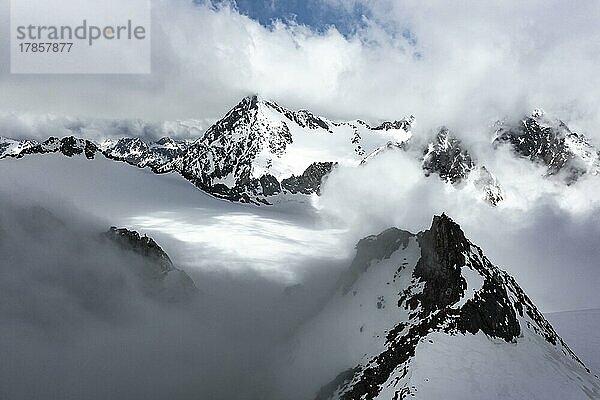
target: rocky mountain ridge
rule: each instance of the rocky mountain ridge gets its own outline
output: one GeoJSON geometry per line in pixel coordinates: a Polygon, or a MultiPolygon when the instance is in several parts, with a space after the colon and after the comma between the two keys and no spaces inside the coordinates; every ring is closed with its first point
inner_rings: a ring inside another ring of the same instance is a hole
{"type": "Polygon", "coordinates": [[[467,239],[459,225],[445,215],[435,216],[430,229],[416,234],[394,228],[361,240],[357,245],[356,257],[348,270],[342,275],[337,293],[315,318],[294,339],[291,371],[284,379],[313,363],[325,366],[331,379],[315,389],[314,399],[363,399],[448,398],[546,398],[551,394],[558,398],[589,399],[600,398],[600,382],[570,349],[511,276],[493,265],[485,256],[482,250],[467,239]],[[495,381],[487,375],[505,369],[509,377],[523,374],[524,379],[514,378],[510,383],[495,381]],[[311,343],[319,343],[324,352],[316,356],[311,353],[311,343]],[[468,379],[479,383],[476,392],[469,392],[468,379]],[[457,360],[460,364],[456,370],[444,366],[457,360]],[[347,350],[342,358],[336,353],[343,348],[347,350]]]}
{"type": "Polygon", "coordinates": [[[495,146],[506,144],[510,145],[516,154],[546,167],[548,176],[560,176],[568,185],[572,184],[585,174],[599,175],[600,171],[600,151],[591,144],[587,138],[583,135],[572,132],[563,121],[551,117],[542,110],[537,109],[517,123],[498,122],[496,125],[494,142],[495,146]]]}
{"type": "Polygon", "coordinates": [[[119,228],[112,226],[108,231],[103,233],[101,237],[115,244],[122,251],[131,253],[144,259],[145,261],[145,267],[143,271],[139,271],[142,279],[144,291],[150,296],[173,302],[187,301],[197,294],[197,289],[193,281],[186,272],[174,266],[170,258],[164,250],[151,238],[145,235],[141,236],[138,232],[124,228],[119,228]]]}
{"type": "MultiPolygon", "coordinates": [[[[459,189],[472,184],[481,194],[481,198],[492,206],[498,205],[505,197],[501,184],[492,173],[460,139],[458,134],[442,126],[424,146],[412,140],[412,131],[415,121],[413,116],[372,126],[363,121],[336,122],[316,115],[306,110],[293,111],[257,96],[248,96],[210,127],[195,142],[164,137],[154,142],[148,142],[136,137],[126,137],[97,143],[71,135],[60,139],[52,137],[40,143],[34,140],[14,140],[0,137],[0,158],[20,158],[30,154],[61,153],[67,156],[82,155],[90,159],[98,154],[142,168],[149,168],[156,173],[177,173],[205,192],[227,200],[259,204],[273,204],[279,196],[319,194],[322,181],[337,165],[364,165],[385,152],[396,150],[404,151],[420,162],[425,176],[436,175],[445,182],[459,189]]],[[[516,156],[527,158],[546,167],[548,177],[559,176],[570,186],[585,174],[597,175],[600,170],[600,153],[584,136],[571,132],[564,122],[551,118],[541,111],[537,110],[518,122],[497,122],[492,144],[497,148],[508,144],[516,156]]]]}

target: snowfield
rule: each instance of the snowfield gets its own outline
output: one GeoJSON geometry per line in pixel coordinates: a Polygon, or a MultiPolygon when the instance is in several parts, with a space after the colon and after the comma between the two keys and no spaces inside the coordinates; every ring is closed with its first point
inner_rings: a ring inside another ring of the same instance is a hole
{"type": "Polygon", "coordinates": [[[149,234],[162,244],[175,263],[185,269],[220,269],[243,270],[251,267],[275,279],[295,281],[295,272],[304,270],[303,261],[312,257],[338,261],[351,256],[352,245],[342,245],[344,229],[324,226],[315,218],[312,206],[303,196],[290,196],[273,207],[259,207],[220,200],[204,193],[176,174],[157,175],[146,169],[141,169],[99,157],[91,161],[83,157],[67,158],[56,153],[16,160],[10,159],[2,160],[1,188],[10,188],[10,193],[33,193],[40,203],[61,203],[61,207],[82,211],[105,222],[106,226],[123,226],[149,234]]]}
{"type": "Polygon", "coordinates": [[[600,375],[600,309],[587,309],[585,310],[580,310],[559,312],[546,314],[546,318],[551,322],[557,331],[567,342],[576,353],[581,355],[581,357],[589,368],[595,373],[600,375]]]}

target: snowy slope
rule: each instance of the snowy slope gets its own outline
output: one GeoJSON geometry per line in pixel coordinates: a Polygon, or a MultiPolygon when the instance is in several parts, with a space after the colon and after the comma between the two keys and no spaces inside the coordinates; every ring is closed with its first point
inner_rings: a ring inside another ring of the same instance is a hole
{"type": "MultiPolygon", "coordinates": [[[[498,205],[506,196],[493,171],[485,166],[478,155],[460,139],[460,133],[441,127],[429,141],[413,137],[414,116],[373,126],[361,120],[341,122],[318,116],[306,110],[293,111],[257,96],[249,96],[243,99],[222,118],[204,131],[194,124],[160,128],[158,132],[191,132],[197,135],[196,140],[177,140],[166,136],[155,142],[132,136],[94,141],[73,135],[60,139],[53,137],[41,143],[34,140],[14,140],[0,136],[0,158],[20,158],[26,155],[58,152],[68,156],[82,154],[91,159],[97,154],[158,173],[176,172],[202,190],[214,196],[240,202],[259,204],[271,204],[287,201],[290,196],[319,194],[322,180],[337,166],[363,164],[385,152],[393,150],[405,151],[421,164],[425,175],[435,175],[445,182],[459,188],[473,185],[480,197],[493,206],[498,205]]],[[[544,166],[549,177],[558,176],[569,185],[585,174],[597,175],[600,171],[600,152],[582,135],[572,132],[565,123],[538,110],[516,122],[498,122],[494,128],[493,146],[509,145],[515,155],[544,166]]],[[[138,121],[121,129],[118,124],[107,128],[112,134],[117,131],[142,133],[151,126],[138,121]]],[[[70,132],[89,132],[84,128],[70,132]]],[[[94,129],[94,137],[100,134],[94,129]]]]}
{"type": "Polygon", "coordinates": [[[176,170],[199,187],[209,192],[232,200],[251,201],[284,191],[295,193],[294,187],[285,185],[285,179],[301,177],[313,163],[329,163],[320,178],[330,171],[333,164],[350,165],[358,164],[364,155],[389,141],[401,143],[409,139],[412,118],[372,127],[362,121],[348,122],[334,122],[315,115],[306,110],[292,111],[257,96],[250,96],[245,98],[221,119],[208,129],[206,133],[189,147],[184,154],[174,160],[166,169],[176,170]]]}
{"type": "Polygon", "coordinates": [[[297,271],[304,268],[306,257],[330,259],[349,257],[339,241],[345,230],[338,227],[324,226],[315,220],[314,210],[307,204],[292,200],[270,207],[260,207],[223,201],[198,190],[176,173],[157,175],[146,169],[132,168],[125,163],[115,162],[100,156],[90,160],[80,156],[70,158],[57,154],[46,154],[42,156],[1,160],[0,188],[11,193],[19,193],[38,199],[42,204],[59,203],[70,209],[81,209],[89,216],[103,220],[102,226],[126,227],[151,236],[160,244],[173,260],[174,264],[189,271],[210,269],[238,271],[255,268],[258,274],[293,280],[297,271]]]}
{"type": "MultiPolygon", "coordinates": [[[[156,142],[147,142],[137,137],[125,137],[118,139],[106,139],[97,144],[87,141],[95,147],[86,156],[91,159],[98,152],[110,159],[122,161],[141,168],[149,167],[156,173],[177,172],[201,189],[213,195],[235,201],[269,204],[267,197],[282,193],[299,194],[319,193],[321,180],[337,165],[358,164],[365,155],[387,142],[402,143],[410,139],[413,117],[372,126],[362,121],[335,122],[315,115],[306,110],[292,111],[257,96],[250,96],[245,98],[192,143],[165,137],[156,142]]],[[[42,144],[32,141],[18,141],[0,137],[0,158],[12,157],[19,158],[29,154],[60,152],[69,156],[77,153],[63,151],[59,145],[45,146],[46,142],[53,144],[65,141],[83,141],[73,135],[61,139],[51,138],[42,144]]]]}
{"type": "Polygon", "coordinates": [[[340,279],[337,291],[328,304],[292,339],[289,357],[285,361],[290,367],[281,374],[282,386],[288,398],[341,399],[433,399],[437,398],[452,399],[600,399],[600,380],[593,376],[559,336],[513,279],[490,263],[479,248],[466,239],[459,226],[446,216],[434,217],[431,228],[416,235],[394,228],[359,241],[355,260],[340,279]],[[306,373],[307,379],[300,388],[295,377],[306,373]]]}
{"type": "Polygon", "coordinates": [[[573,350],[579,354],[586,364],[595,374],[600,374],[600,309],[588,309],[584,310],[580,310],[551,313],[545,315],[547,319],[551,322],[558,332],[570,345],[573,350]]]}

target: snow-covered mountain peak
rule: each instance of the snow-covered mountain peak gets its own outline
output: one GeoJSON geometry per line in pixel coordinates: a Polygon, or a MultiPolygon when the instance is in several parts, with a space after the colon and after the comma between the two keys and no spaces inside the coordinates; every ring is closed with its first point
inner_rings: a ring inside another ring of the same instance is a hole
{"type": "Polygon", "coordinates": [[[518,122],[498,122],[495,132],[494,145],[498,145],[506,143],[511,145],[514,152],[518,155],[546,166],[548,175],[558,175],[568,184],[574,183],[579,177],[587,173],[596,175],[600,173],[600,155],[598,149],[593,146],[585,136],[571,131],[566,123],[549,115],[538,109],[518,122]]]}
{"type": "Polygon", "coordinates": [[[545,111],[543,109],[539,108],[536,108],[532,111],[531,116],[534,118],[540,118],[545,115],[545,111]]]}
{"type": "Polygon", "coordinates": [[[456,183],[466,177],[475,166],[475,163],[468,150],[464,148],[461,141],[451,133],[447,127],[440,128],[433,141],[428,144],[423,156],[423,168],[427,174],[436,173],[443,179],[451,183],[456,183]]]}
{"type": "Polygon", "coordinates": [[[460,139],[453,134],[447,127],[441,127],[438,131],[434,138],[426,147],[423,152],[422,166],[427,176],[436,173],[442,180],[455,185],[469,183],[474,185],[476,189],[482,193],[482,198],[491,205],[495,206],[504,199],[503,190],[495,177],[484,165],[480,165],[460,139]]]}
{"type": "Polygon", "coordinates": [[[353,165],[359,164],[365,153],[373,151],[388,141],[400,143],[410,138],[410,127],[415,118],[408,118],[374,128],[365,123],[337,122],[318,116],[307,110],[292,111],[272,101],[254,95],[246,97],[206,131],[204,135],[191,144],[182,155],[165,166],[164,170],[175,170],[202,189],[217,196],[238,201],[267,203],[267,197],[281,193],[306,193],[307,188],[313,188],[317,194],[321,176],[317,185],[313,181],[318,174],[326,174],[334,164],[353,165]],[[297,179],[309,179],[302,183],[297,179]]]}
{"type": "MultiPolygon", "coordinates": [[[[362,121],[336,122],[317,115],[305,109],[294,111],[284,107],[271,100],[265,100],[256,94],[244,98],[204,132],[193,142],[181,141],[166,136],[153,143],[134,136],[104,139],[98,146],[90,142],[85,156],[91,157],[98,151],[108,158],[119,161],[123,161],[141,168],[148,167],[157,173],[177,172],[201,189],[213,195],[235,201],[269,204],[269,197],[281,194],[310,194],[319,193],[322,178],[331,171],[334,165],[358,165],[364,156],[386,143],[403,143],[410,139],[413,116],[390,122],[384,122],[374,128],[362,121]]],[[[63,152],[57,138],[40,144],[34,141],[13,141],[6,139],[0,142],[0,157],[21,157],[27,154],[57,152],[63,152]]],[[[142,122],[129,121],[126,128],[143,132],[142,122]]],[[[68,145],[66,155],[79,154],[68,150],[68,145]]]]}
{"type": "Polygon", "coordinates": [[[340,289],[294,339],[290,369],[282,374],[284,383],[301,372],[315,368],[314,385],[304,395],[317,399],[402,399],[409,398],[490,399],[554,398],[587,399],[600,397],[600,383],[563,341],[512,277],[492,264],[478,247],[468,240],[460,226],[446,215],[434,217],[430,228],[417,234],[393,228],[361,240],[352,264],[340,279],[340,289]],[[319,354],[313,351],[315,343],[319,344],[319,354]]]}

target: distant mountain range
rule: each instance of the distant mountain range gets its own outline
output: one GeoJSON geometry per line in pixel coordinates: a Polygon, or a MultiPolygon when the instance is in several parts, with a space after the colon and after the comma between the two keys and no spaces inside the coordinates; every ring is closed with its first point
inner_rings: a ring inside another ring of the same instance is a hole
{"type": "MultiPolygon", "coordinates": [[[[364,165],[385,152],[398,150],[406,152],[421,163],[425,176],[438,175],[440,179],[458,188],[466,183],[474,185],[481,193],[481,198],[494,207],[504,199],[502,185],[493,174],[460,139],[459,135],[442,126],[424,146],[412,140],[415,118],[410,116],[372,126],[361,120],[337,122],[318,116],[306,110],[293,111],[257,96],[250,96],[245,98],[224,116],[193,141],[165,137],[155,142],[147,142],[137,137],[124,137],[117,140],[108,139],[98,143],[75,136],[61,138],[51,137],[43,142],[10,139],[10,131],[0,138],[0,158],[18,158],[33,154],[61,153],[67,156],[81,155],[91,159],[98,154],[142,168],[149,168],[156,173],[178,173],[202,190],[215,196],[233,201],[260,204],[272,204],[280,195],[306,195],[319,194],[322,180],[338,165],[364,165]]],[[[495,123],[492,143],[495,148],[508,144],[516,156],[526,158],[546,168],[548,177],[556,176],[570,186],[585,174],[597,175],[600,171],[600,152],[582,135],[571,132],[564,122],[550,117],[538,109],[520,121],[495,123]]]]}

